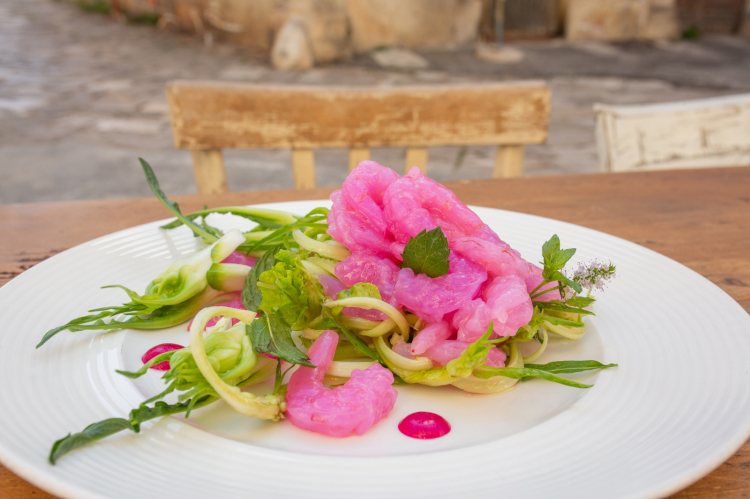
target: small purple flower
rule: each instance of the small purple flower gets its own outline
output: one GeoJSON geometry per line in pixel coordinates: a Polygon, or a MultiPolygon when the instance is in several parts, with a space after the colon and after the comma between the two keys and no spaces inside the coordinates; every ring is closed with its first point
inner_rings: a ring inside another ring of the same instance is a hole
{"type": "MultiPolygon", "coordinates": [[[[595,289],[603,292],[605,287],[616,275],[616,266],[610,262],[606,263],[595,260],[587,264],[579,263],[577,268],[572,274],[566,277],[577,283],[585,290],[591,291],[595,289]]],[[[573,289],[565,288],[565,296],[572,296],[576,294],[573,289]]]]}

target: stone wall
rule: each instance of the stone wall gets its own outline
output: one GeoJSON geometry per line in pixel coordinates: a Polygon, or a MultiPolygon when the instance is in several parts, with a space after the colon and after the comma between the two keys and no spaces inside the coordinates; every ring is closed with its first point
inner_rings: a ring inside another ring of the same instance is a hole
{"type": "Polygon", "coordinates": [[[566,38],[572,40],[620,41],[628,40],[647,39],[653,40],[678,38],[680,33],[677,15],[676,0],[567,0],[566,38]]]}
{"type": "Polygon", "coordinates": [[[219,40],[267,51],[271,51],[282,28],[288,21],[293,21],[285,32],[294,31],[294,37],[307,39],[309,52],[316,63],[331,61],[347,57],[354,52],[362,52],[385,46],[399,46],[413,48],[450,48],[470,44],[476,40],[481,13],[482,0],[233,0],[107,0],[115,10],[129,13],[156,12],[162,15],[161,24],[197,32],[219,40]]]}
{"type": "Polygon", "coordinates": [[[740,29],[740,36],[750,39],[750,0],[745,0],[744,14],[740,29]]]}

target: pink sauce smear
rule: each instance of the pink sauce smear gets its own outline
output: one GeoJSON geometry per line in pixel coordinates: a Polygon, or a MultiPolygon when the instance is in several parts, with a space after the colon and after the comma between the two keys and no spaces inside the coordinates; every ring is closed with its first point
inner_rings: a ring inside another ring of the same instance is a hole
{"type": "Polygon", "coordinates": [[[429,412],[417,412],[411,414],[405,418],[399,423],[398,428],[403,434],[409,437],[417,439],[432,439],[441,437],[449,433],[451,429],[450,425],[444,418],[437,414],[429,412]]]}
{"type": "MultiPolygon", "coordinates": [[[[148,362],[155,357],[163,353],[184,348],[184,347],[178,344],[164,343],[153,347],[144,354],[141,359],[144,364],[148,362]]],[[[170,365],[169,361],[163,361],[150,367],[150,369],[161,371],[167,371],[170,369],[170,365]]]]}

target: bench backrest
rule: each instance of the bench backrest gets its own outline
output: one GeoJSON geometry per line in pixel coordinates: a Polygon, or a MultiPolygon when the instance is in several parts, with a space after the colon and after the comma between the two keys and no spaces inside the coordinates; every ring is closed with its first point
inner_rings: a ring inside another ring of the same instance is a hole
{"type": "Polygon", "coordinates": [[[524,144],[543,142],[547,137],[550,103],[550,89],[544,82],[531,82],[395,87],[337,87],[289,86],[177,81],[166,86],[175,146],[192,150],[197,183],[201,193],[227,191],[221,149],[290,148],[296,188],[311,188],[315,186],[313,148],[349,147],[350,170],[360,161],[369,158],[369,148],[379,146],[407,146],[407,167],[418,166],[424,171],[427,163],[427,147],[442,145],[498,145],[494,176],[516,176],[521,174],[524,144]]]}
{"type": "Polygon", "coordinates": [[[661,104],[634,106],[611,106],[598,104],[594,106],[596,121],[596,137],[601,170],[612,172],[645,169],[662,169],[750,165],[750,94],[661,104]]]}

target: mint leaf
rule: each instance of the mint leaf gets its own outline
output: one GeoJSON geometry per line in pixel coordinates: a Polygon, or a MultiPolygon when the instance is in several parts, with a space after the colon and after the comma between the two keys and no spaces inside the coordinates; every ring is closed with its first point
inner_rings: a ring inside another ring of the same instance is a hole
{"type": "Polygon", "coordinates": [[[293,364],[298,364],[310,367],[315,367],[310,361],[308,357],[296,347],[291,337],[291,328],[283,318],[277,314],[268,314],[260,311],[257,318],[251,324],[246,326],[246,331],[256,352],[269,354],[275,356],[293,364]]]}
{"type": "Polygon", "coordinates": [[[594,297],[575,296],[565,301],[566,304],[573,307],[582,308],[586,307],[590,305],[596,301],[594,297]]]}
{"type": "Polygon", "coordinates": [[[425,229],[415,237],[411,237],[405,247],[403,255],[403,261],[400,268],[409,268],[413,270],[415,274],[424,274],[432,278],[438,277],[447,274],[449,270],[449,263],[448,259],[450,252],[448,245],[448,240],[439,226],[429,232],[425,229]]]}

